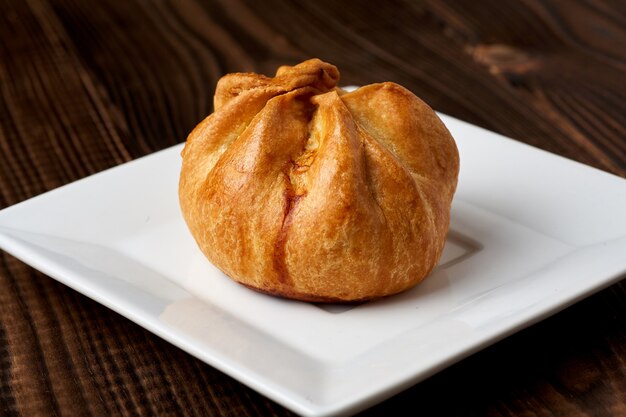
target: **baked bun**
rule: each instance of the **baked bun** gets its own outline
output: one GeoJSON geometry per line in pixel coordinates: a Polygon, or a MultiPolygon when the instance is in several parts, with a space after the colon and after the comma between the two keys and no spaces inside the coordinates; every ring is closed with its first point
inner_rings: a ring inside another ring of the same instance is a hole
{"type": "Polygon", "coordinates": [[[207,258],[235,281],[262,292],[300,300],[319,302],[355,302],[385,296],[403,291],[422,281],[435,267],[442,252],[449,223],[451,201],[456,187],[459,167],[458,151],[451,135],[432,109],[405,88],[390,82],[368,85],[349,93],[337,88],[339,73],[335,66],[315,58],[292,67],[280,67],[274,79],[251,73],[228,74],[218,82],[214,99],[215,111],[192,131],[182,152],[183,161],[179,187],[181,209],[192,235],[207,258]]]}

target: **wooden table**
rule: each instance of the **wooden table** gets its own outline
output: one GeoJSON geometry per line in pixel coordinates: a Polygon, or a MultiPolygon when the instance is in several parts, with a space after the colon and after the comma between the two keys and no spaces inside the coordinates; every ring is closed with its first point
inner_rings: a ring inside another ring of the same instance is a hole
{"type": "MultiPolygon", "coordinates": [[[[0,25],[0,207],[8,206],[78,179],[183,141],[190,129],[211,111],[212,94],[217,78],[229,71],[254,71],[271,74],[278,65],[317,56],[341,68],[343,85],[390,80],[403,84],[440,111],[544,149],[621,176],[626,176],[626,2],[618,0],[482,1],[398,1],[348,5],[338,1],[142,1],[19,0],[2,2],[0,25]]],[[[120,316],[3,253],[0,257],[0,416],[59,415],[291,415],[288,411],[120,316]]],[[[363,414],[388,415],[403,409],[424,415],[626,416],[626,287],[623,281],[463,361],[363,414]]]]}

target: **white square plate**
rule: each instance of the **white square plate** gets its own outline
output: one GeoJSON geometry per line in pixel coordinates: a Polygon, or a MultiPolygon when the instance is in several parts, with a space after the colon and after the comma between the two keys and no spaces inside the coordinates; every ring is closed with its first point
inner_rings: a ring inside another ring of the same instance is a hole
{"type": "Polygon", "coordinates": [[[354,413],[387,398],[480,349],[571,304],[618,280],[626,270],[626,181],[622,179],[511,140],[447,116],[441,116],[458,143],[461,157],[460,183],[452,208],[451,229],[442,261],[431,277],[414,289],[400,295],[351,307],[325,306],[283,300],[253,292],[229,280],[203,257],[188,232],[179,211],[177,195],[180,145],[90,177],[0,211],[0,247],[43,272],[116,311],[163,338],[298,413],[311,416],[354,413]]]}

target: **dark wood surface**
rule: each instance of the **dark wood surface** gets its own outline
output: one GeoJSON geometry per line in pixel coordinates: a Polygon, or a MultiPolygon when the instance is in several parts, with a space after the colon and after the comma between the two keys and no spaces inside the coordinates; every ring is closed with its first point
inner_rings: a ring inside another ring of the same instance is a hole
{"type": "MultiPolygon", "coordinates": [[[[183,141],[190,129],[211,111],[212,93],[217,79],[226,72],[255,70],[269,74],[279,65],[317,56],[340,67],[343,85],[389,80],[403,84],[440,111],[622,177],[626,176],[626,1],[615,0],[354,2],[328,1],[158,1],[4,0],[0,9],[0,207],[5,207],[75,180],[183,141]]],[[[291,415],[285,409],[116,314],[29,267],[4,252],[0,254],[0,416],[79,415],[209,415],[224,416],[291,415]]],[[[623,281],[467,359],[364,413],[368,416],[400,414],[458,416],[626,416],[626,285],[623,281]]]]}

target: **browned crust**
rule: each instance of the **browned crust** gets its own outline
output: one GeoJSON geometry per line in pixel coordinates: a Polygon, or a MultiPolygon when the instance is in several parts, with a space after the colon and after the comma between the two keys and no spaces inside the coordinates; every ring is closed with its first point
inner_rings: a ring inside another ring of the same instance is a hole
{"type": "Polygon", "coordinates": [[[327,304],[357,304],[382,298],[380,296],[360,298],[361,299],[344,299],[333,297],[326,297],[298,292],[293,290],[279,291],[266,288],[260,288],[245,283],[237,282],[240,284],[250,289],[263,294],[284,298],[307,302],[327,304]]]}
{"type": "Polygon", "coordinates": [[[451,201],[456,187],[459,166],[458,153],[453,139],[433,110],[407,90],[394,83],[374,84],[340,95],[336,87],[340,75],[335,67],[318,60],[310,60],[293,67],[282,67],[274,78],[250,74],[230,74],[219,81],[215,97],[216,111],[191,132],[184,149],[179,192],[182,213],[194,238],[207,258],[234,280],[259,291],[284,297],[316,302],[356,302],[395,294],[416,285],[432,271],[442,252],[449,223],[451,201]]]}
{"type": "Polygon", "coordinates": [[[285,207],[284,216],[281,227],[274,245],[273,264],[278,275],[278,279],[281,284],[288,285],[290,284],[289,272],[286,263],[286,259],[285,248],[289,232],[293,219],[292,214],[298,202],[304,195],[295,195],[292,185],[288,183],[285,193],[285,207]]]}

